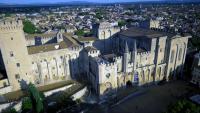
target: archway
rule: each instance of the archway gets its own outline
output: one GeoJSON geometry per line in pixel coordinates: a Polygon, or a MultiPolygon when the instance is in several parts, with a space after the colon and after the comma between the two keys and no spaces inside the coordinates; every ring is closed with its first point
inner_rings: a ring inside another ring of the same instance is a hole
{"type": "Polygon", "coordinates": [[[112,89],[112,84],[110,82],[106,82],[105,85],[105,89],[103,93],[106,94],[107,94],[111,93],[112,89]]]}
{"type": "Polygon", "coordinates": [[[132,87],[132,83],[129,79],[126,83],[126,87],[132,87]]]}

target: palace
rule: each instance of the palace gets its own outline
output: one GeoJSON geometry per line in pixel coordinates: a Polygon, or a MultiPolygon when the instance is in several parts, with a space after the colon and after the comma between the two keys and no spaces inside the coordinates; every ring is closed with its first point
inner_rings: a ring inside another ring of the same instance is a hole
{"type": "Polygon", "coordinates": [[[0,23],[0,49],[4,65],[8,78],[1,80],[0,84],[2,88],[9,87],[9,91],[14,91],[23,88],[23,84],[31,82],[37,85],[43,85],[64,80],[77,79],[87,81],[91,86],[91,90],[101,97],[112,92],[115,92],[119,88],[127,85],[128,82],[134,85],[146,85],[158,82],[164,80],[169,80],[177,77],[181,77],[187,49],[188,40],[191,36],[165,32],[158,29],[128,28],[130,29],[122,30],[117,26],[113,26],[107,22],[100,23],[93,26],[94,37],[77,37],[72,34],[60,31],[60,32],[48,34],[40,34],[26,35],[24,34],[22,21],[19,20],[15,21],[5,21],[0,23]]]}

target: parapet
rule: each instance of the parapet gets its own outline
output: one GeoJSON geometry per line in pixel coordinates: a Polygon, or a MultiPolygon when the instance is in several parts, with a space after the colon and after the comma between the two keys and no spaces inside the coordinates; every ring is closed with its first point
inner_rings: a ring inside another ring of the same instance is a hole
{"type": "Polygon", "coordinates": [[[95,54],[99,54],[99,50],[90,50],[89,53],[90,55],[95,54]]]}
{"type": "Polygon", "coordinates": [[[175,30],[169,29],[169,30],[157,28],[149,28],[152,30],[162,32],[173,34],[175,33],[175,30]]]}
{"type": "Polygon", "coordinates": [[[122,56],[118,56],[113,59],[117,60],[122,60],[122,56]]]}
{"type": "Polygon", "coordinates": [[[6,20],[5,21],[1,21],[0,24],[0,31],[5,31],[3,32],[7,31],[11,31],[17,29],[23,29],[23,25],[22,20],[14,20],[10,21],[6,20]]]}
{"type": "Polygon", "coordinates": [[[79,51],[84,48],[80,45],[75,46],[71,47],[71,50],[74,51],[79,51]]]}
{"type": "Polygon", "coordinates": [[[148,51],[147,52],[137,53],[137,56],[142,56],[140,57],[147,56],[152,52],[148,51]]]}
{"type": "Polygon", "coordinates": [[[103,66],[103,65],[107,67],[111,67],[116,65],[116,62],[108,63],[102,62],[98,65],[102,66],[103,66]]]}

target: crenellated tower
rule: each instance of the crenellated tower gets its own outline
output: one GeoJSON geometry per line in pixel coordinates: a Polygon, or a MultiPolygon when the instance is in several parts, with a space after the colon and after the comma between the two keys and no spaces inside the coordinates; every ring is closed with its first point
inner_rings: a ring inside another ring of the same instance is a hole
{"type": "Polygon", "coordinates": [[[126,74],[128,67],[127,69],[128,63],[128,58],[129,50],[127,42],[125,42],[125,47],[123,55],[123,72],[125,72],[126,74]]]}
{"type": "Polygon", "coordinates": [[[134,48],[133,48],[131,60],[133,64],[133,68],[135,71],[136,67],[136,60],[137,54],[137,50],[136,39],[134,42],[134,48]]]}
{"type": "Polygon", "coordinates": [[[33,76],[31,72],[31,61],[27,50],[25,38],[23,29],[23,25],[21,20],[16,20],[14,21],[4,21],[0,22],[0,47],[2,54],[3,59],[10,84],[13,88],[12,90],[17,90],[24,87],[27,84],[33,80],[33,76]]]}

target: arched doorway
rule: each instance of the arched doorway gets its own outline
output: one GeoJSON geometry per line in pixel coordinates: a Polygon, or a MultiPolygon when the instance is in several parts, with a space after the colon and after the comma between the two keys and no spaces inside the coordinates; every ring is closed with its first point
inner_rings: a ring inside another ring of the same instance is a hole
{"type": "Polygon", "coordinates": [[[104,94],[108,94],[111,93],[112,89],[112,84],[110,82],[106,82],[105,85],[105,89],[104,94]]]}
{"type": "Polygon", "coordinates": [[[126,87],[132,87],[132,83],[129,79],[126,83],[126,87]]]}

